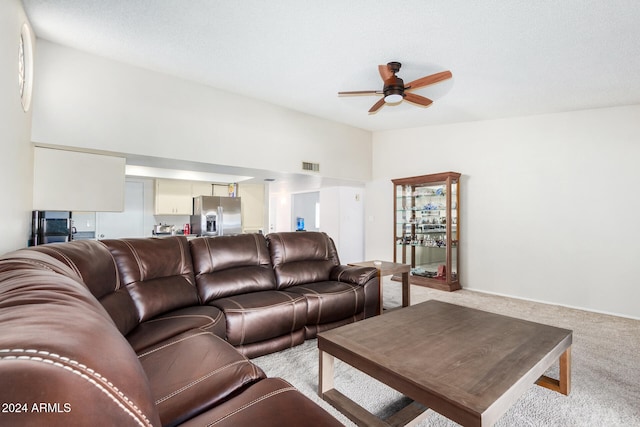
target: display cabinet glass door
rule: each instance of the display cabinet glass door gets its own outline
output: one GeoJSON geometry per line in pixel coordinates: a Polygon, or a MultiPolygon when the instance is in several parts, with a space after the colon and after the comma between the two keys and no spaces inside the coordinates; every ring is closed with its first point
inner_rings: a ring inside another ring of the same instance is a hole
{"type": "Polygon", "coordinates": [[[459,180],[460,174],[452,172],[394,180],[394,234],[395,238],[394,261],[411,265],[411,283],[449,291],[460,289],[458,276],[459,218],[459,180]]]}

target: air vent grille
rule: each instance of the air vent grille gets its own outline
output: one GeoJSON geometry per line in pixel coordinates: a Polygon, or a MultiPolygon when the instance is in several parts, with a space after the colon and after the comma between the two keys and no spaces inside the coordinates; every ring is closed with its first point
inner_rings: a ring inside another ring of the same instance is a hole
{"type": "Polygon", "coordinates": [[[302,170],[315,172],[319,172],[320,170],[320,164],[318,163],[306,162],[302,162],[302,170]]]}

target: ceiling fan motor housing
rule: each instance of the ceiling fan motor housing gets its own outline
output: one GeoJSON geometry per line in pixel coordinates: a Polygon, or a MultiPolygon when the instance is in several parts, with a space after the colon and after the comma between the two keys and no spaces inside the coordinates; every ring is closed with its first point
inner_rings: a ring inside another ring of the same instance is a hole
{"type": "Polygon", "coordinates": [[[384,86],[383,92],[385,101],[390,103],[399,102],[404,98],[404,83],[402,79],[394,75],[394,76],[387,81],[384,86]],[[400,98],[392,95],[397,95],[401,97],[400,98]],[[387,98],[391,96],[388,100],[387,98]]]}

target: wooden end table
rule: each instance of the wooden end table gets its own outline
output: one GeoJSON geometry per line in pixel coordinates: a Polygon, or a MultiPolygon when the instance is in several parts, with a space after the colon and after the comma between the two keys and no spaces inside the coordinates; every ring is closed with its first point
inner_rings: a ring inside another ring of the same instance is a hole
{"type": "Polygon", "coordinates": [[[376,314],[382,314],[383,310],[383,284],[382,277],[397,274],[402,274],[402,307],[406,307],[410,306],[410,288],[409,281],[410,265],[385,261],[365,261],[363,262],[353,263],[347,264],[352,266],[369,267],[373,267],[378,270],[379,288],[379,306],[376,314]]]}

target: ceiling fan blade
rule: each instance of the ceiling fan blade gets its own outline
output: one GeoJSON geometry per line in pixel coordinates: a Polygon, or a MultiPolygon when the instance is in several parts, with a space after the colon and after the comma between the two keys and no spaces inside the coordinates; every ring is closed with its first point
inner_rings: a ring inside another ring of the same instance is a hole
{"type": "Polygon", "coordinates": [[[348,91],[338,92],[338,96],[344,96],[363,95],[372,95],[381,94],[384,92],[380,91],[372,90],[368,90],[366,91],[348,91]]]}
{"type": "Polygon", "coordinates": [[[449,70],[437,73],[417,79],[405,85],[405,90],[412,90],[429,85],[431,85],[452,78],[452,74],[449,70]]]}
{"type": "Polygon", "coordinates": [[[386,82],[389,78],[393,76],[394,74],[390,69],[388,65],[379,65],[378,68],[382,80],[386,82]]]}
{"type": "Polygon", "coordinates": [[[372,106],[368,112],[371,114],[375,113],[385,104],[385,100],[384,97],[382,97],[372,106]]]}
{"type": "Polygon", "coordinates": [[[405,93],[404,100],[416,104],[426,107],[432,104],[433,102],[432,100],[422,96],[411,93],[405,93]]]}

